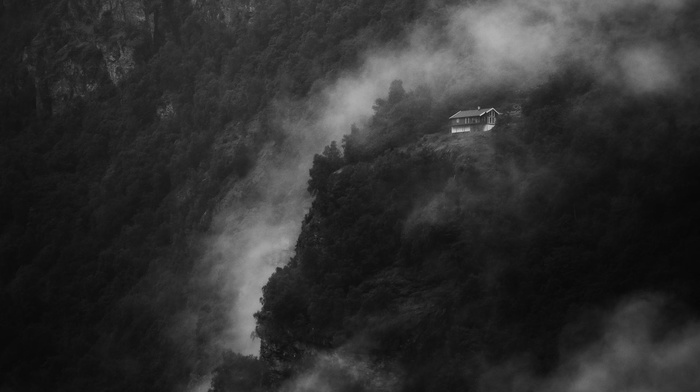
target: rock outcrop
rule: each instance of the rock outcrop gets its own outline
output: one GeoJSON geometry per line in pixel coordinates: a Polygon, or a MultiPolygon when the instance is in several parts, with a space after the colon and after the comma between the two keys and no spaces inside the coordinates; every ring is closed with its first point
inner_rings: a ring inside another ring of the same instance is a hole
{"type": "Polygon", "coordinates": [[[36,95],[37,109],[40,115],[47,116],[63,113],[77,99],[82,99],[102,86],[111,83],[118,86],[137,66],[136,52],[152,44],[158,11],[162,5],[148,0],[83,0],[85,1],[61,2],[48,6],[52,8],[39,30],[24,51],[22,62],[34,80],[36,95]]]}

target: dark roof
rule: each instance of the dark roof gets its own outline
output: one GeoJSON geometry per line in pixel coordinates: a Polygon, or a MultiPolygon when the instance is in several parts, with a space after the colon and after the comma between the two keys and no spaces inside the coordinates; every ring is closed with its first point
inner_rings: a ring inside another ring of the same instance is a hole
{"type": "Polygon", "coordinates": [[[498,114],[502,114],[495,109],[493,108],[483,108],[481,109],[469,110],[465,110],[457,112],[457,113],[450,117],[450,119],[462,118],[473,117],[479,117],[486,113],[487,113],[493,110],[494,111],[498,114]]]}

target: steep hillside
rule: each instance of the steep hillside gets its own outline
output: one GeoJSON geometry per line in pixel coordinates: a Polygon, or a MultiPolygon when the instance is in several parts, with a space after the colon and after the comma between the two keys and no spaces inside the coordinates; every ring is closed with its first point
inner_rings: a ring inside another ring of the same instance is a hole
{"type": "Polygon", "coordinates": [[[218,293],[201,286],[198,263],[204,252],[202,238],[212,231],[217,210],[234,207],[243,215],[259,207],[255,203],[285,203],[285,196],[262,200],[259,196],[270,182],[269,173],[299,154],[294,138],[275,123],[275,99],[303,99],[314,85],[354,64],[359,52],[369,44],[368,36],[387,42],[401,34],[403,26],[418,15],[425,2],[350,2],[339,8],[335,1],[48,0],[8,1],[0,4],[0,113],[0,313],[0,390],[184,390],[192,380],[207,374],[222,355],[216,341],[228,314],[218,293]]]}
{"type": "MultiPolygon", "coordinates": [[[[351,351],[378,367],[396,364],[403,370],[400,390],[413,391],[477,390],[492,368],[516,358],[529,358],[536,374],[548,374],[573,352],[593,342],[602,332],[603,314],[624,299],[645,292],[669,298],[695,316],[700,313],[699,292],[691,270],[700,255],[700,232],[694,223],[699,217],[700,184],[695,174],[700,167],[700,141],[698,133],[700,106],[689,96],[627,97],[591,80],[583,71],[561,73],[531,93],[520,117],[506,118],[490,133],[424,135],[433,131],[430,126],[416,127],[409,138],[401,127],[380,124],[401,124],[408,112],[380,109],[368,129],[356,130],[344,140],[344,154],[333,144],[314,160],[309,186],[316,199],[304,222],[294,257],[286,267],[277,270],[264,289],[263,308],[258,314],[258,333],[263,341],[262,358],[270,364],[272,373],[284,378],[309,372],[309,362],[320,353],[351,351]],[[386,145],[399,134],[402,142],[386,145]]],[[[347,382],[347,390],[373,390],[347,382]]],[[[336,370],[350,380],[354,369],[336,370]]],[[[388,105],[400,108],[402,98],[388,105]]]]}
{"type": "MultiPolygon", "coordinates": [[[[2,0],[0,8],[0,391],[139,391],[322,390],[489,390],[490,366],[525,357],[536,375],[551,373],[567,355],[603,334],[600,314],[631,295],[655,293],[677,307],[665,324],[682,324],[698,314],[700,293],[691,273],[699,255],[699,168],[700,3],[689,0],[651,1],[381,0],[2,0]],[[497,107],[506,114],[491,134],[446,136],[446,119],[457,110],[479,105],[497,107]],[[261,302],[257,301],[261,286],[275,267],[261,302]]],[[[648,335],[661,339],[673,335],[663,324],[648,335]]],[[[534,389],[503,387],[506,392],[534,389]]]]}

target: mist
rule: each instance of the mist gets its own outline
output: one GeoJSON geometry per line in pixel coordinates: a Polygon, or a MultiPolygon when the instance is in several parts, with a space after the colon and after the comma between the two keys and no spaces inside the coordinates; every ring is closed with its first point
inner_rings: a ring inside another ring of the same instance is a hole
{"type": "Polygon", "coordinates": [[[260,308],[263,287],[276,268],[284,266],[292,256],[303,218],[311,203],[311,197],[307,191],[308,174],[314,154],[321,152],[325,146],[348,132],[351,124],[364,122],[371,115],[371,106],[365,107],[364,103],[374,101],[375,90],[356,90],[347,96],[348,87],[340,81],[305,101],[278,98],[269,109],[274,126],[285,134],[285,143],[281,146],[270,143],[259,154],[256,165],[246,178],[236,183],[229,189],[213,219],[212,234],[203,240],[204,251],[191,282],[193,294],[196,298],[191,302],[201,305],[185,316],[180,328],[188,330],[200,341],[205,359],[200,359],[198,374],[189,391],[208,390],[211,377],[206,376],[218,363],[221,353],[228,350],[247,355],[259,356],[260,342],[254,335],[256,323],[254,315],[260,308]]]}
{"type": "MultiPolygon", "coordinates": [[[[453,95],[494,85],[505,86],[512,91],[532,88],[565,66],[575,65],[589,70],[601,81],[633,94],[666,93],[681,89],[684,70],[697,64],[698,51],[673,33],[673,22],[690,2],[682,0],[653,1],[649,0],[588,1],[562,0],[505,0],[447,7],[438,0],[429,6],[424,17],[408,28],[404,38],[389,45],[369,45],[358,69],[348,70],[336,80],[318,82],[317,93],[302,101],[279,98],[270,109],[274,125],[287,136],[284,147],[270,145],[259,154],[257,165],[247,177],[228,192],[216,214],[213,234],[205,241],[206,251],[199,264],[199,274],[192,280],[197,292],[206,292],[215,308],[207,312],[219,313],[209,327],[197,331],[213,353],[230,350],[244,354],[259,355],[259,341],[254,339],[255,313],[260,307],[263,286],[276,268],[284,265],[292,255],[303,217],[312,201],[306,189],[311,159],[333,140],[338,140],[355,124],[361,127],[373,115],[372,104],[385,95],[392,80],[400,79],[408,89],[426,85],[435,99],[444,100],[453,95]]],[[[683,366],[659,370],[661,362],[697,359],[698,351],[694,348],[684,351],[676,340],[653,343],[644,330],[632,330],[630,325],[614,325],[603,348],[588,352],[566,368],[575,370],[565,377],[558,377],[543,390],[553,390],[555,385],[570,391],[613,390],[621,375],[650,368],[660,381],[685,370],[683,366]],[[639,354],[649,354],[658,362],[638,363],[633,361],[608,371],[602,368],[619,360],[631,360],[639,354]]],[[[287,390],[317,390],[298,386],[318,379],[318,373],[311,372],[287,390]]],[[[681,339],[684,344],[692,343],[697,347],[697,334],[693,333],[681,339]]],[[[640,312],[641,305],[629,305],[618,313],[640,312]]],[[[320,362],[343,362],[334,356],[320,362]]],[[[672,391],[688,390],[681,385],[672,391]]]]}
{"type": "Polygon", "coordinates": [[[672,305],[669,301],[658,296],[648,294],[623,301],[603,320],[600,338],[573,353],[566,354],[553,374],[544,378],[536,376],[524,359],[495,367],[486,372],[479,390],[504,392],[527,391],[550,392],[558,391],[573,392],[641,391],[650,392],[675,392],[696,391],[700,386],[700,377],[695,370],[700,360],[700,326],[696,321],[681,323],[671,321],[664,309],[672,305]]]}
{"type": "Polygon", "coordinates": [[[350,352],[346,349],[342,348],[334,352],[317,354],[313,360],[311,366],[306,370],[280,388],[280,392],[362,391],[390,392],[399,390],[401,376],[394,366],[380,363],[374,363],[368,358],[350,352]]]}
{"type": "Polygon", "coordinates": [[[700,377],[695,370],[700,360],[700,326],[695,322],[679,326],[669,327],[662,316],[663,300],[652,297],[629,301],[619,306],[616,311],[607,323],[607,328],[602,340],[567,362],[559,373],[544,390],[548,391],[563,390],[572,392],[605,391],[663,391],[668,392],[697,391],[700,386],[700,377]]]}
{"type": "Polygon", "coordinates": [[[402,79],[406,87],[428,86],[436,99],[457,93],[497,85],[514,90],[532,88],[563,67],[572,65],[589,70],[601,81],[633,93],[668,92],[678,88],[685,69],[696,64],[700,58],[697,48],[684,40],[675,30],[674,22],[689,3],[683,0],[655,1],[634,1],[630,0],[581,2],[570,0],[505,0],[493,2],[479,2],[464,6],[447,6],[435,1],[424,17],[408,30],[404,42],[388,47],[376,47],[365,53],[363,67],[338,80],[333,89],[343,91],[342,108],[348,107],[351,113],[368,114],[373,100],[384,95],[391,80],[402,79]]]}

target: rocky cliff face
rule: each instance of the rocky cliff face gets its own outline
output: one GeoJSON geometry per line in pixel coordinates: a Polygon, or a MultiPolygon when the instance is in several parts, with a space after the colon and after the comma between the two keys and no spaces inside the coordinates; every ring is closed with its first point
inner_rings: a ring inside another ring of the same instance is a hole
{"type": "Polygon", "coordinates": [[[40,28],[24,51],[22,62],[35,82],[37,109],[43,115],[50,115],[64,112],[76,98],[84,98],[99,88],[110,83],[116,85],[123,81],[137,65],[137,52],[145,50],[153,41],[160,5],[147,0],[87,0],[83,1],[59,1],[46,6],[45,18],[39,21],[40,28]]]}
{"type": "MultiPolygon", "coordinates": [[[[36,15],[42,15],[37,22],[38,29],[23,53],[21,67],[28,71],[34,82],[38,114],[48,116],[62,113],[78,98],[84,98],[102,86],[110,84],[117,86],[163,41],[163,36],[173,23],[167,19],[173,16],[173,4],[159,0],[61,0],[42,5],[33,1],[33,8],[36,15]]],[[[223,22],[230,26],[249,18],[254,11],[254,4],[249,0],[192,0],[188,6],[198,10],[200,15],[213,21],[223,22]]],[[[9,0],[4,0],[3,9],[9,8],[9,0]]]]}

